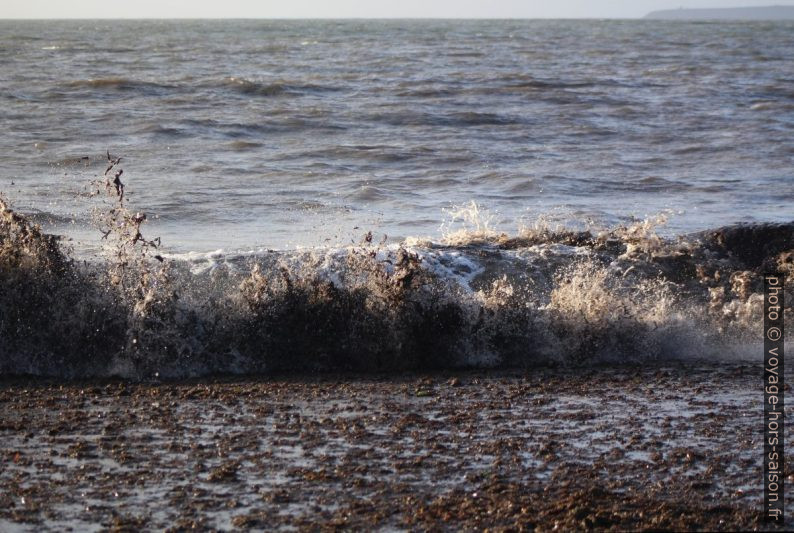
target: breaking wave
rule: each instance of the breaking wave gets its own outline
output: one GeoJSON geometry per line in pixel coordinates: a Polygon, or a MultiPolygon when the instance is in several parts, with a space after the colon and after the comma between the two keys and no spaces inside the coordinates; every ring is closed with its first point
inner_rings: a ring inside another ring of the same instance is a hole
{"type": "MultiPolygon", "coordinates": [[[[129,209],[115,159],[96,191],[109,198],[94,217],[107,249],[103,259],[91,262],[74,260],[56,237],[45,233],[0,196],[0,375],[26,374],[72,378],[106,376],[180,378],[217,373],[263,373],[289,371],[357,371],[374,372],[471,367],[637,363],[650,360],[740,357],[756,353],[762,313],[762,272],[776,271],[794,275],[794,223],[737,225],[671,239],[658,236],[656,229],[663,217],[613,229],[574,228],[538,220],[510,236],[496,232],[476,204],[452,210],[441,242],[413,240],[387,244],[368,233],[359,245],[340,248],[236,254],[164,254],[158,240],[144,238],[146,216],[129,209]]],[[[791,285],[787,285],[787,314],[791,314],[791,285]]]]}

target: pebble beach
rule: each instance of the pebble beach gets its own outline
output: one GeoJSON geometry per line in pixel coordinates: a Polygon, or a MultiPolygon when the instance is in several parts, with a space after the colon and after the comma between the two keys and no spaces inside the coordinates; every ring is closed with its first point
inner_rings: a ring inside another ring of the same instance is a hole
{"type": "Polygon", "coordinates": [[[690,364],[591,369],[445,373],[379,377],[346,375],[226,378],[170,383],[134,383],[115,381],[59,383],[7,378],[0,386],[0,527],[3,531],[132,530],[334,530],[338,529],[543,531],[562,530],[728,530],[761,528],[761,402],[754,365],[690,364]]]}

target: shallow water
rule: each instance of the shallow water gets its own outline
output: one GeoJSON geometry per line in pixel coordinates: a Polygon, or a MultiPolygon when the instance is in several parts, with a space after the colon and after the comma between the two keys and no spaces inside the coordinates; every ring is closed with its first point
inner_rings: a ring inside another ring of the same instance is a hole
{"type": "Polygon", "coordinates": [[[438,235],[445,208],[474,200],[495,213],[493,226],[510,232],[541,214],[582,224],[591,219],[607,226],[671,209],[670,233],[682,233],[742,221],[790,220],[793,216],[794,28],[791,23],[689,23],[649,21],[5,21],[0,22],[0,125],[0,189],[53,230],[71,234],[88,246],[93,236],[85,203],[70,196],[104,168],[104,150],[124,156],[131,201],[149,214],[153,233],[162,236],[170,251],[242,250],[348,243],[369,229],[395,238],[438,235]]]}

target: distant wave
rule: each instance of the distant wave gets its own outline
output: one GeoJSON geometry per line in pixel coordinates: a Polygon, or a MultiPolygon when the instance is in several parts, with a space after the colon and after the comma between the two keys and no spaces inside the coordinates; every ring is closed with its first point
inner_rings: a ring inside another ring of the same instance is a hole
{"type": "Polygon", "coordinates": [[[116,77],[108,78],[95,78],[69,81],[63,85],[68,88],[82,88],[108,90],[127,91],[136,91],[146,93],[156,91],[162,91],[177,88],[173,85],[155,82],[116,77]]]}
{"type": "Polygon", "coordinates": [[[472,126],[500,126],[521,124],[522,120],[514,116],[485,112],[458,112],[445,114],[431,113],[424,113],[412,111],[403,111],[405,112],[379,113],[366,117],[369,121],[397,126],[413,125],[418,126],[430,125],[435,126],[463,127],[472,126]]]}
{"type": "Polygon", "coordinates": [[[244,78],[230,77],[223,80],[222,86],[233,90],[242,94],[269,97],[279,96],[288,94],[297,95],[311,93],[319,93],[340,90],[335,87],[310,84],[295,84],[287,82],[277,82],[267,83],[252,81],[244,78]]]}
{"type": "Polygon", "coordinates": [[[163,126],[147,126],[142,130],[146,132],[169,134],[167,130],[177,129],[170,134],[182,133],[183,131],[192,135],[199,135],[218,138],[235,139],[254,142],[247,137],[257,137],[276,132],[302,131],[306,129],[335,131],[344,130],[343,126],[336,124],[326,124],[311,120],[314,117],[289,116],[291,117],[268,117],[258,122],[229,122],[213,119],[186,119],[178,121],[173,127],[163,126]]]}
{"type": "Polygon", "coordinates": [[[235,151],[239,152],[257,149],[263,146],[262,143],[251,141],[240,140],[236,140],[229,143],[228,147],[235,151]]]}
{"type": "Polygon", "coordinates": [[[641,82],[634,81],[630,82],[608,78],[599,78],[575,80],[538,78],[531,76],[511,75],[485,79],[475,79],[466,84],[445,84],[434,79],[417,81],[411,84],[404,83],[399,86],[396,95],[402,97],[427,98],[444,98],[459,95],[518,94],[533,94],[560,95],[570,90],[584,89],[626,87],[631,88],[640,84],[646,87],[654,85],[647,81],[641,82]]]}
{"type": "Polygon", "coordinates": [[[168,137],[177,137],[189,133],[182,129],[177,127],[171,127],[158,124],[148,124],[138,129],[135,133],[153,134],[168,137]]]}
{"type": "Polygon", "coordinates": [[[430,147],[408,147],[397,145],[344,145],[344,144],[318,150],[310,150],[299,153],[299,157],[314,160],[325,161],[331,159],[349,159],[369,161],[376,161],[384,163],[398,163],[414,159],[438,156],[437,152],[430,147]]]}
{"type": "Polygon", "coordinates": [[[260,97],[274,97],[290,95],[295,96],[314,94],[341,90],[337,87],[302,83],[292,83],[284,81],[279,81],[266,83],[235,77],[224,78],[218,82],[209,82],[191,83],[184,81],[166,82],[148,81],[122,77],[107,77],[72,80],[61,84],[56,90],[89,90],[106,92],[111,91],[136,93],[144,95],[162,95],[170,92],[186,94],[202,89],[215,90],[230,90],[237,94],[260,97]]]}

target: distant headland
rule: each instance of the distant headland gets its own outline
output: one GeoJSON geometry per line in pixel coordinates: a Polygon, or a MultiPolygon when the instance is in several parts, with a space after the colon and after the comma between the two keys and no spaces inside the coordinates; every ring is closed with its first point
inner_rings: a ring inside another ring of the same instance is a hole
{"type": "Polygon", "coordinates": [[[760,7],[721,8],[709,9],[688,9],[684,8],[669,10],[652,11],[643,18],[650,19],[681,20],[794,20],[794,6],[765,6],[760,7]]]}

